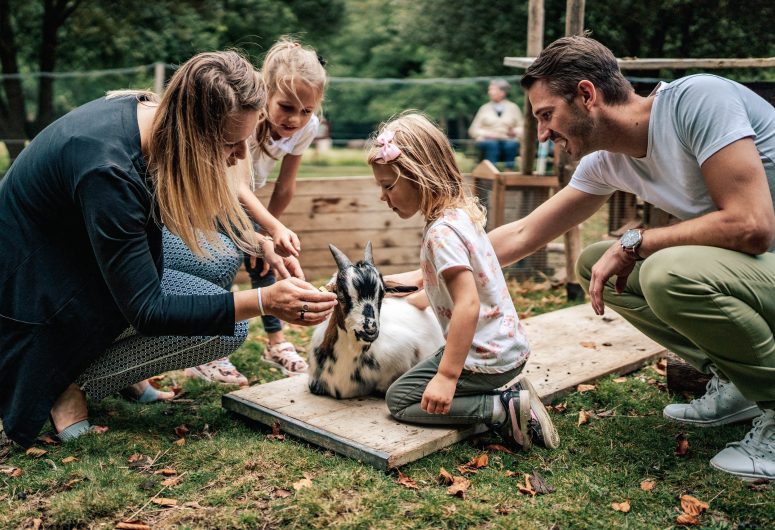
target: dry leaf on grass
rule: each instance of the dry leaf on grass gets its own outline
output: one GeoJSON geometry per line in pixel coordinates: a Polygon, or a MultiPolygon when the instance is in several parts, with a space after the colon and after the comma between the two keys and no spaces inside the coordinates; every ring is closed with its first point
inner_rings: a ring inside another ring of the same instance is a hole
{"type": "Polygon", "coordinates": [[[8,476],[12,478],[17,478],[23,475],[23,470],[17,467],[5,465],[0,465],[0,473],[8,476]]]}
{"type": "Polygon", "coordinates": [[[177,474],[177,470],[170,468],[165,468],[157,470],[152,474],[157,475],[172,476],[177,474]]]}
{"type": "Polygon", "coordinates": [[[586,411],[582,410],[579,413],[579,417],[578,419],[577,426],[580,426],[588,423],[591,416],[591,414],[586,411]]]}
{"type": "Polygon", "coordinates": [[[702,514],[705,510],[709,508],[709,504],[694,497],[690,495],[682,495],[680,498],[681,507],[684,512],[690,515],[698,516],[702,514]]]}
{"type": "Polygon", "coordinates": [[[177,505],[178,501],[175,499],[159,497],[151,500],[152,503],[159,505],[163,507],[173,507],[177,505]]]}
{"type": "Polygon", "coordinates": [[[686,513],[682,513],[676,517],[676,523],[680,525],[690,526],[699,525],[700,523],[699,518],[695,516],[686,513]]]}
{"type": "Polygon", "coordinates": [[[626,377],[619,377],[614,379],[613,378],[613,382],[618,384],[627,382],[628,378],[626,377]]]}
{"type": "Polygon", "coordinates": [[[640,489],[644,491],[651,491],[655,488],[656,484],[656,481],[652,479],[645,479],[647,480],[643,480],[640,484],[640,489]]]}
{"type": "Polygon", "coordinates": [[[132,521],[121,522],[117,523],[115,528],[118,530],[152,530],[152,527],[140,520],[136,520],[132,521]]]}
{"type": "Polygon", "coordinates": [[[579,384],[576,389],[578,393],[584,393],[590,391],[592,391],[596,389],[596,385],[588,384],[579,384]]]}
{"type": "Polygon", "coordinates": [[[168,478],[162,481],[162,486],[169,487],[175,486],[182,482],[182,476],[178,476],[174,477],[168,478]]]}
{"type": "Polygon", "coordinates": [[[550,406],[549,408],[551,411],[556,413],[561,414],[565,412],[567,408],[567,403],[559,403],[561,404],[550,406]]]}
{"type": "Polygon", "coordinates": [[[409,489],[419,490],[419,487],[415,481],[411,478],[400,471],[398,471],[398,483],[405,487],[409,489]]]}
{"type": "Polygon", "coordinates": [[[518,484],[518,489],[519,493],[534,496],[537,494],[531,482],[531,478],[529,474],[524,474],[524,484],[518,484]]]}
{"type": "Polygon", "coordinates": [[[176,439],[173,443],[173,444],[178,446],[182,446],[186,444],[186,438],[181,437],[181,438],[176,439]]]}
{"type": "Polygon", "coordinates": [[[35,458],[38,458],[48,453],[47,452],[47,451],[43,449],[35,447],[30,447],[30,448],[26,450],[25,454],[28,456],[35,458]]]}
{"type": "Polygon", "coordinates": [[[52,445],[56,446],[61,444],[61,441],[57,438],[55,438],[48,434],[45,434],[41,436],[35,441],[42,443],[46,445],[52,445]]]}
{"type": "Polygon", "coordinates": [[[450,485],[454,482],[454,478],[446,469],[442,467],[439,471],[438,479],[441,483],[446,485],[450,485]]]}
{"type": "Polygon", "coordinates": [[[530,476],[530,483],[536,494],[542,495],[552,493],[555,491],[555,488],[548,483],[546,481],[541,474],[534,470],[530,476]]]}
{"type": "Polygon", "coordinates": [[[515,454],[512,450],[500,444],[488,444],[483,448],[487,451],[493,452],[497,451],[502,452],[509,454],[515,454]]]}
{"type": "Polygon", "coordinates": [[[663,359],[658,360],[653,367],[654,369],[659,375],[664,376],[666,375],[667,361],[665,358],[661,358],[663,359]]]}
{"type": "Polygon", "coordinates": [[[517,475],[518,474],[511,470],[507,470],[505,473],[505,476],[508,477],[512,477],[517,475]]]}
{"type": "Polygon", "coordinates": [[[476,473],[479,469],[488,465],[489,460],[489,456],[486,452],[473,458],[468,462],[462,465],[457,468],[460,473],[476,473]]]}
{"type": "Polygon", "coordinates": [[[190,431],[188,427],[184,424],[182,424],[174,428],[174,430],[175,434],[180,438],[186,436],[190,431]]]}
{"type": "Polygon", "coordinates": [[[79,460],[77,457],[71,456],[67,456],[69,457],[66,457],[61,460],[62,464],[67,464],[71,463],[76,462],[79,460]]]}
{"type": "Polygon", "coordinates": [[[684,433],[680,433],[675,436],[677,444],[674,453],[677,456],[684,456],[688,454],[689,448],[689,444],[687,439],[684,433]]]}
{"type": "Polygon", "coordinates": [[[281,430],[279,421],[275,421],[272,425],[272,434],[266,437],[271,440],[281,441],[285,441],[285,435],[281,433],[281,430]]]}
{"type": "Polygon", "coordinates": [[[631,509],[630,505],[629,500],[625,500],[625,501],[620,503],[616,502],[612,502],[611,506],[615,511],[619,511],[623,513],[628,513],[631,509]]]}
{"type": "Polygon", "coordinates": [[[292,495],[292,493],[288,490],[280,488],[276,488],[272,493],[274,497],[279,498],[286,498],[292,495]]]}
{"type": "Polygon", "coordinates": [[[190,501],[183,504],[183,507],[187,508],[196,509],[201,509],[203,508],[198,502],[194,501],[190,501]]]}
{"type": "Polygon", "coordinates": [[[447,489],[447,494],[453,496],[459,497],[463,499],[465,498],[465,494],[471,485],[470,481],[464,477],[454,476],[452,484],[447,489]]]}
{"type": "Polygon", "coordinates": [[[72,489],[75,485],[81,482],[81,478],[74,478],[67,481],[63,484],[64,488],[68,490],[72,489]]]}
{"type": "Polygon", "coordinates": [[[306,476],[305,477],[298,481],[294,483],[293,484],[293,488],[297,491],[298,491],[304,488],[307,488],[312,486],[312,482],[310,478],[306,476]]]}

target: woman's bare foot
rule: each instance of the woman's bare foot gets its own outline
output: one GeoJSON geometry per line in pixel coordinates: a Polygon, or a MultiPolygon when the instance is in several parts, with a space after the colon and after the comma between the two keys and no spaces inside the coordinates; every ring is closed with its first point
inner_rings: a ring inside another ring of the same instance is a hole
{"type": "Polygon", "coordinates": [[[70,384],[54,403],[51,410],[51,418],[55,431],[59,433],[68,427],[77,423],[88,419],[88,411],[84,392],[76,384],[70,384]]]}

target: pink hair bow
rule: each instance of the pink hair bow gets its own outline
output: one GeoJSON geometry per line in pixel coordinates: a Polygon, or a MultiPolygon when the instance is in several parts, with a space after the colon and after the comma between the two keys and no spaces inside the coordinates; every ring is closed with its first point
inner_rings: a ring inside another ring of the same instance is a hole
{"type": "Polygon", "coordinates": [[[396,159],[401,153],[400,149],[392,142],[394,135],[392,131],[385,129],[377,138],[377,145],[381,147],[381,157],[386,163],[396,159]]]}

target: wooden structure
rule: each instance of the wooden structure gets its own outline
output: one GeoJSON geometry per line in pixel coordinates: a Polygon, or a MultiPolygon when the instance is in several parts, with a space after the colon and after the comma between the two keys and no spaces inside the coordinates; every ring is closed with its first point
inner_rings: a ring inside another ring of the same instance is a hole
{"type": "MultiPolygon", "coordinates": [[[[499,171],[489,160],[484,160],[473,169],[471,176],[473,191],[488,211],[487,232],[507,223],[524,217],[546,200],[558,187],[558,178],[551,176],[531,176],[516,172],[499,171]]],[[[532,255],[503,269],[506,275],[522,279],[533,276],[537,273],[551,275],[553,271],[548,270],[546,249],[541,249],[532,255]]]]}
{"type": "MultiPolygon", "coordinates": [[[[327,246],[332,243],[354,260],[362,257],[367,240],[373,242],[375,263],[384,274],[409,271],[418,267],[424,221],[419,215],[407,220],[401,219],[379,199],[380,193],[373,176],[297,180],[295,197],[281,217],[282,222],[297,233],[302,243],[301,264],[308,279],[314,280],[328,277],[338,269],[327,246]]],[[[269,182],[266,186],[255,192],[263,204],[268,204],[274,187],[274,182],[269,182]]],[[[236,281],[246,282],[246,275],[243,270],[236,281]]]]}
{"type": "MultiPolygon", "coordinates": [[[[398,423],[390,416],[382,399],[371,397],[342,400],[312,395],[307,389],[307,379],[306,375],[280,380],[229,393],[223,397],[223,406],[234,413],[270,426],[278,423],[281,430],[307,441],[385,470],[406,464],[481,431],[481,426],[458,429],[446,427],[428,427],[398,423]]],[[[591,381],[611,373],[624,374],[665,353],[663,348],[638,331],[621,317],[613,312],[602,318],[595,315],[590,305],[580,305],[525,319],[523,324],[530,339],[532,353],[525,371],[546,403],[572,390],[579,384],[591,381]]]]}

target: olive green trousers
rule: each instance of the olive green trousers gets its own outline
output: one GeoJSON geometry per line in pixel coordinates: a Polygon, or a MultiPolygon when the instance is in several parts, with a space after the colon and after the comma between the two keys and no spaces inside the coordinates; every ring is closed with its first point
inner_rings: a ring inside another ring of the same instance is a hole
{"type": "MultiPolygon", "coordinates": [[[[628,279],[624,292],[617,294],[614,287],[615,276],[606,283],[603,298],[607,308],[614,310],[646,335],[703,372],[708,373],[710,364],[715,365],[720,373],[733,382],[745,397],[768,409],[775,409],[775,341],[772,336],[775,325],[775,254],[767,253],[756,256],[714,247],[698,246],[679,246],[661,250],[637,264],[628,279]]],[[[612,243],[608,241],[594,244],[583,250],[576,267],[579,279],[588,293],[592,267],[612,243]]]]}

